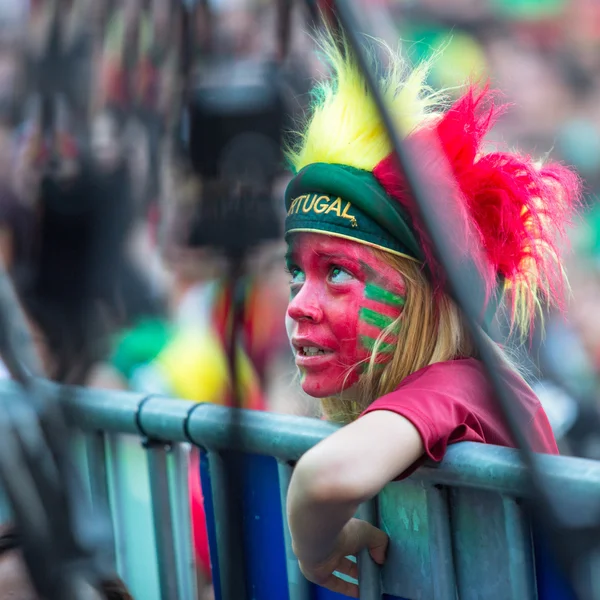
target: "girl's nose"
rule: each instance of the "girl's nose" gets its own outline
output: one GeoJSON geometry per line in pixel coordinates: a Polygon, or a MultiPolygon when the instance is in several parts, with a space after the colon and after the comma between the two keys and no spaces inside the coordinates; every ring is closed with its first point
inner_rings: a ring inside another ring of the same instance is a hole
{"type": "Polygon", "coordinates": [[[289,303],[287,313],[289,317],[295,321],[312,321],[316,323],[320,322],[323,318],[323,314],[317,294],[308,287],[305,283],[302,288],[289,303]]]}

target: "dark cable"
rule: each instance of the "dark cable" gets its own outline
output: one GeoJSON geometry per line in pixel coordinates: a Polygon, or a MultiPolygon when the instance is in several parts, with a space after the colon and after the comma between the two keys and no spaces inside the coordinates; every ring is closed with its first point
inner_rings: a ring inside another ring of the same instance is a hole
{"type": "Polygon", "coordinates": [[[276,4],[276,32],[277,52],[276,61],[282,64],[287,57],[289,52],[291,32],[291,16],[292,0],[275,0],[276,4]]]}

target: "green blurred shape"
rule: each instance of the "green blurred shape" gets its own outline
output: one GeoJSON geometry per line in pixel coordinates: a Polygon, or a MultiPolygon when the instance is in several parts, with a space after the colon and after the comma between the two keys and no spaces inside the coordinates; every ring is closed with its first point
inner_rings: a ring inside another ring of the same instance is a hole
{"type": "Polygon", "coordinates": [[[474,37],[464,32],[457,30],[452,31],[447,28],[438,26],[434,24],[422,22],[423,23],[412,23],[404,27],[401,33],[404,44],[403,49],[405,54],[413,64],[435,57],[430,71],[429,84],[436,88],[451,88],[462,85],[467,81],[472,81],[476,82],[485,78],[487,74],[487,61],[482,47],[474,37]]]}
{"type": "Polygon", "coordinates": [[[507,17],[519,19],[528,19],[545,18],[560,15],[567,5],[567,0],[490,0],[491,6],[499,13],[507,17]]]}

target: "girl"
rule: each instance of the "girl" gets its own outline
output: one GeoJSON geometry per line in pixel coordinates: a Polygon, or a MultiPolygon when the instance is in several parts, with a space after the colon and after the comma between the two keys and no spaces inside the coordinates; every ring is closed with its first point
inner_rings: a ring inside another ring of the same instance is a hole
{"type": "MultiPolygon", "coordinates": [[[[286,191],[286,235],[291,288],[287,317],[288,332],[304,392],[321,400],[327,418],[347,425],[305,454],[297,465],[290,485],[287,508],[294,549],[306,578],[331,589],[357,598],[358,587],[333,575],[334,570],[357,578],[356,564],[345,558],[367,548],[375,562],[383,563],[388,541],[385,533],[353,517],[359,505],[376,495],[389,481],[409,475],[427,458],[440,462],[449,444],[467,440],[513,447],[475,348],[455,303],[443,290],[443,280],[391,152],[389,139],[349,49],[330,37],[323,45],[334,77],[316,87],[313,114],[288,155],[295,174],[286,191]]],[[[490,299],[498,299],[504,291],[511,324],[526,334],[541,302],[558,302],[564,283],[558,245],[579,194],[579,180],[569,169],[556,165],[540,166],[527,157],[505,152],[485,152],[483,139],[499,112],[488,91],[471,88],[444,112],[439,109],[439,96],[424,88],[425,66],[407,73],[397,56],[390,56],[390,68],[381,85],[400,132],[425,148],[442,147],[457,184],[462,225],[471,227],[488,260],[480,267],[490,299]]],[[[536,396],[519,374],[504,360],[503,377],[517,401],[521,420],[534,451],[555,454],[558,450],[549,422],[536,396]]],[[[495,303],[489,300],[487,314],[493,314],[495,303]]],[[[424,149],[421,161],[433,160],[424,149]]]]}

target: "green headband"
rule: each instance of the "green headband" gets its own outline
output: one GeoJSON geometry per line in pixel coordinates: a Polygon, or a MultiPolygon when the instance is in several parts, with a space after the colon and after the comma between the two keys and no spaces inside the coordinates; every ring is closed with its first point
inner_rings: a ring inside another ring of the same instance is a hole
{"type": "Polygon", "coordinates": [[[300,170],[287,187],[285,195],[287,214],[285,226],[286,236],[294,232],[318,232],[353,240],[421,261],[423,260],[423,253],[411,228],[408,216],[399,203],[388,195],[371,172],[339,164],[313,163],[300,170]]]}

